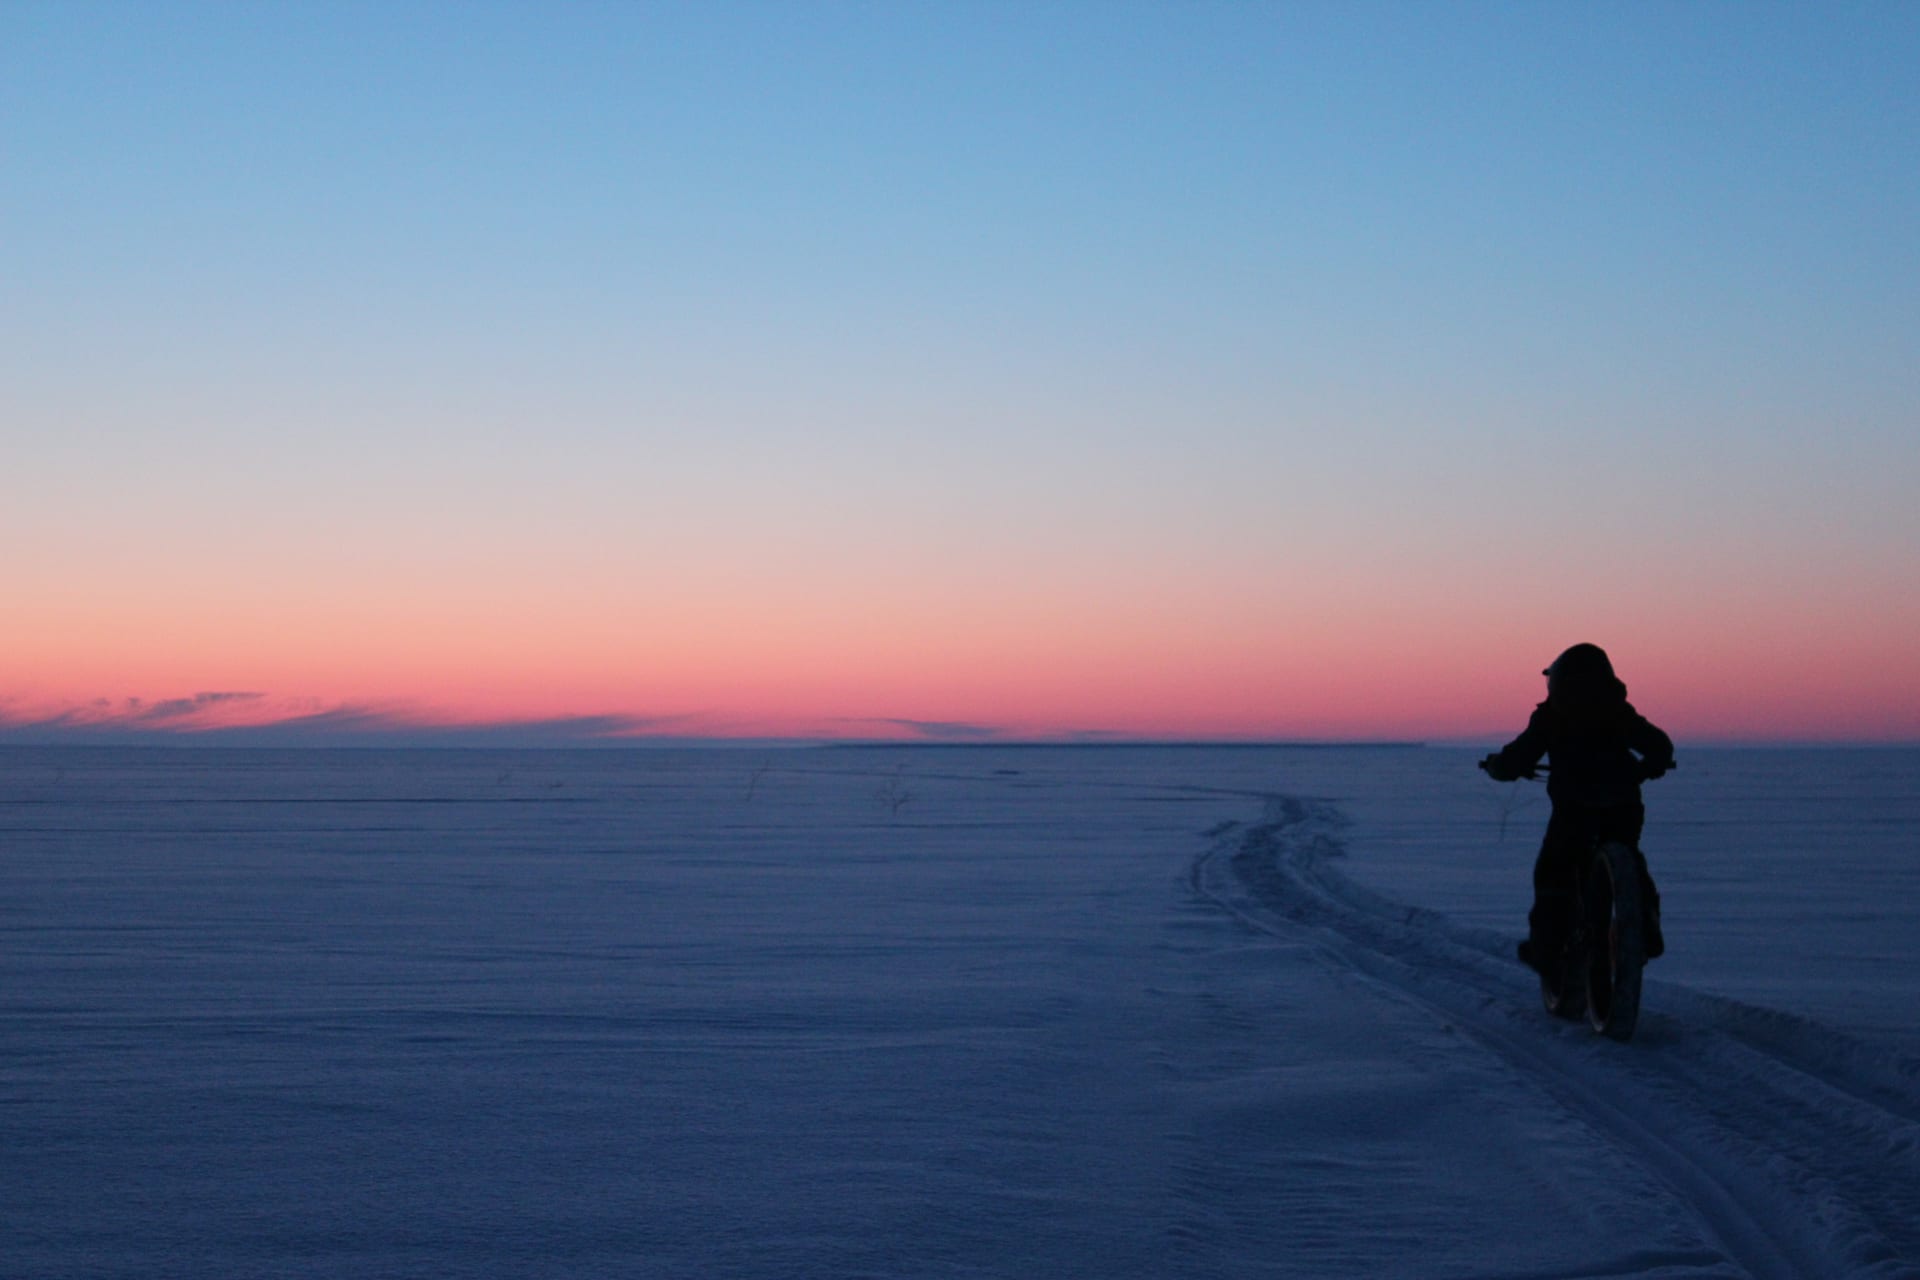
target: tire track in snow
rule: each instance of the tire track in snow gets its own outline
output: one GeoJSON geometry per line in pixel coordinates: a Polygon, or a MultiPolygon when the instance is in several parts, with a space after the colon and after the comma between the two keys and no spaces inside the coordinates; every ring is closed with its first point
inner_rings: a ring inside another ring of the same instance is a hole
{"type": "Polygon", "coordinates": [[[1441,915],[1395,902],[1351,882],[1330,864],[1344,853],[1336,835],[1345,820],[1331,805],[1279,796],[1256,825],[1218,829],[1189,874],[1194,891],[1259,931],[1288,936],[1312,929],[1328,955],[1401,999],[1423,1006],[1529,1077],[1632,1155],[1679,1198],[1728,1259],[1754,1277],[1801,1276],[1920,1277],[1920,1063],[1852,1042],[1813,1023],[1659,983],[1650,983],[1638,1041],[1622,1047],[1544,1014],[1532,976],[1513,960],[1506,939],[1456,927],[1441,915]]]}

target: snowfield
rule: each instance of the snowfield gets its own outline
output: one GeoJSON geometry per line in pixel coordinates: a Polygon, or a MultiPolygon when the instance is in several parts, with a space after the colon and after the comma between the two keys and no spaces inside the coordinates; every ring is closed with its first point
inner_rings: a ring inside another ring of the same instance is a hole
{"type": "Polygon", "coordinates": [[[1651,966],[1638,1035],[1624,1046],[1548,1017],[1513,953],[1546,804],[1540,788],[1489,783],[1463,748],[870,748],[491,752],[0,748],[0,1276],[373,1277],[1915,1277],[1920,1259],[1920,750],[1688,750],[1678,772],[1648,787],[1647,850],[1665,902],[1669,955],[1651,966]]]}

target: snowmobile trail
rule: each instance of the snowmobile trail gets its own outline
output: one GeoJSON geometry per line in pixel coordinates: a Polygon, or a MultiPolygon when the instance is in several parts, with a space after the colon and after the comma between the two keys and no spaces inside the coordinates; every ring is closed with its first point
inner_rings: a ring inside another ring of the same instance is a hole
{"type": "Polygon", "coordinates": [[[1340,875],[1342,814],[1323,802],[1275,796],[1257,823],[1219,828],[1190,870],[1193,891],[1255,930],[1292,939],[1308,936],[1325,961],[1355,974],[1390,997],[1419,1006],[1537,1086],[1660,1183],[1732,1266],[1755,1278],[1806,1276],[1920,1277],[1920,1062],[1860,1043],[1811,1022],[1664,983],[1650,983],[1639,1036],[1627,1046],[1606,1041],[1580,1024],[1555,1022],[1541,1009],[1534,979],[1511,958],[1510,941],[1383,897],[1340,875]]]}

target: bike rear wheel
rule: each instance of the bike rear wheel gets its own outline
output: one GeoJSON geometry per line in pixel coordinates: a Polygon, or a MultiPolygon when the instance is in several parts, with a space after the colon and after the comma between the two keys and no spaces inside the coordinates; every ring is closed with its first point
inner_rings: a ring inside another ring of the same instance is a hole
{"type": "Polygon", "coordinates": [[[1583,930],[1587,939],[1586,990],[1586,1015],[1594,1030],[1623,1042],[1632,1036],[1637,1020],[1641,990],[1641,972],[1645,957],[1645,929],[1638,853],[1630,846],[1612,841],[1600,843],[1592,857],[1583,889],[1583,930]]]}

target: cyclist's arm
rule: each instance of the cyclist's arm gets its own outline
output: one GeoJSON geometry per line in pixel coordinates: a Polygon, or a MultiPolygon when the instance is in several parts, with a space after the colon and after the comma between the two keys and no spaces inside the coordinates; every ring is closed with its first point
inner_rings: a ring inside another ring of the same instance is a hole
{"type": "Polygon", "coordinates": [[[1483,766],[1491,776],[1501,780],[1510,780],[1531,775],[1548,748],[1549,737],[1546,720],[1546,708],[1543,704],[1535,709],[1525,730],[1518,736],[1484,761],[1483,766]]]}
{"type": "Polygon", "coordinates": [[[1674,745],[1669,735],[1630,708],[1629,733],[1629,744],[1641,758],[1644,770],[1650,778],[1657,778],[1674,766],[1674,745]]]}

